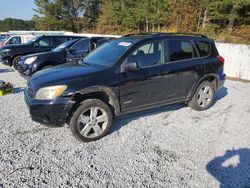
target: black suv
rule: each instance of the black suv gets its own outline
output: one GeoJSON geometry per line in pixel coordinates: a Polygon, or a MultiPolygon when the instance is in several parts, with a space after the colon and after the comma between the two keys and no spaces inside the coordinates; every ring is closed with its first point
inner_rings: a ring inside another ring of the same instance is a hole
{"type": "Polygon", "coordinates": [[[60,45],[51,51],[47,52],[44,52],[22,56],[18,64],[18,70],[21,74],[23,76],[30,76],[36,72],[42,70],[56,66],[62,64],[71,62],[75,62],[84,58],[87,54],[93,50],[101,44],[110,40],[110,38],[98,37],[94,37],[90,38],[84,38],[80,40],[78,39],[68,41],[60,45]]]}
{"type": "Polygon", "coordinates": [[[38,72],[32,76],[25,91],[25,99],[27,103],[33,120],[44,124],[61,126],[67,122],[73,134],[76,138],[86,142],[99,139],[106,135],[111,127],[113,118],[124,114],[180,102],[187,103],[192,108],[200,111],[208,109],[213,103],[215,91],[219,89],[224,83],[225,77],[223,70],[224,59],[218,53],[213,40],[202,35],[160,33],[156,34],[145,34],[129,35],[107,43],[101,46],[86,56],[81,63],[66,64],[38,72]]]}
{"type": "Polygon", "coordinates": [[[44,35],[42,36],[38,36],[32,39],[26,43],[25,44],[15,45],[11,45],[5,46],[0,48],[0,62],[1,62],[6,65],[11,66],[13,66],[16,70],[18,67],[18,63],[20,59],[21,56],[29,54],[47,51],[49,51],[61,44],[67,41],[74,39],[80,38],[82,37],[76,36],[62,36],[64,35],[58,36],[53,36],[55,35],[48,36],[44,35]]]}

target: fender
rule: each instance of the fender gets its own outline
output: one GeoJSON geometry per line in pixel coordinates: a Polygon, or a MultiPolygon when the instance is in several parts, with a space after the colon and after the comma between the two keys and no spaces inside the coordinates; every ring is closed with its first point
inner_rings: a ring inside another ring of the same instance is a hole
{"type": "Polygon", "coordinates": [[[71,98],[75,101],[78,94],[83,95],[91,95],[91,93],[95,93],[99,92],[104,93],[108,96],[109,100],[108,103],[112,106],[114,107],[114,112],[116,116],[117,116],[121,115],[120,106],[120,104],[116,94],[115,93],[112,89],[106,86],[92,86],[80,90],[76,92],[68,94],[67,96],[71,96],[71,98]]]}
{"type": "Polygon", "coordinates": [[[40,62],[36,63],[36,68],[37,66],[36,71],[40,71],[42,69],[46,66],[51,65],[52,66],[56,66],[57,62],[49,61],[45,61],[47,62],[40,62]]]}
{"type": "Polygon", "coordinates": [[[204,80],[205,80],[209,77],[213,77],[215,79],[216,83],[216,88],[214,89],[217,89],[218,83],[219,78],[217,74],[213,73],[208,73],[204,75],[199,78],[195,83],[192,88],[187,97],[187,100],[190,100],[193,96],[195,94],[196,90],[202,82],[204,80]]]}

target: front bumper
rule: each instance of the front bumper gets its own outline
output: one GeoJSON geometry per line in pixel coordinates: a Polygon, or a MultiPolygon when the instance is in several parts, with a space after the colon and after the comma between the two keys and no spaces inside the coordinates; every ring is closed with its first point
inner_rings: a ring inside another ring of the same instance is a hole
{"type": "Polygon", "coordinates": [[[31,65],[24,64],[24,61],[20,60],[18,64],[18,71],[21,75],[22,77],[22,75],[27,76],[31,76],[33,71],[33,66],[31,65]]]}
{"type": "Polygon", "coordinates": [[[51,126],[64,126],[62,125],[66,123],[67,118],[69,115],[71,109],[75,103],[75,102],[70,100],[66,98],[59,98],[52,100],[38,100],[34,99],[32,95],[28,90],[29,89],[25,89],[24,94],[26,103],[28,107],[32,120],[33,120],[39,123],[45,124],[51,126]]]}

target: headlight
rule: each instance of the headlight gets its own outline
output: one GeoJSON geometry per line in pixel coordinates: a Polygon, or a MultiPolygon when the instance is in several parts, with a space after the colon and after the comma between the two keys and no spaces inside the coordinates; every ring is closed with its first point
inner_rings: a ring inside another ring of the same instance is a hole
{"type": "Polygon", "coordinates": [[[28,58],[24,61],[25,62],[23,63],[28,65],[33,63],[37,58],[37,56],[35,56],[33,57],[28,58]]]}
{"type": "Polygon", "coordinates": [[[1,52],[6,54],[7,53],[12,49],[4,49],[2,50],[1,51],[1,52]]]}
{"type": "Polygon", "coordinates": [[[6,53],[10,51],[10,49],[4,49],[1,51],[6,53]]]}
{"type": "Polygon", "coordinates": [[[57,85],[59,86],[54,86],[46,87],[39,89],[36,94],[35,99],[42,100],[50,100],[54,99],[62,94],[67,88],[67,86],[65,85],[57,85]]]}

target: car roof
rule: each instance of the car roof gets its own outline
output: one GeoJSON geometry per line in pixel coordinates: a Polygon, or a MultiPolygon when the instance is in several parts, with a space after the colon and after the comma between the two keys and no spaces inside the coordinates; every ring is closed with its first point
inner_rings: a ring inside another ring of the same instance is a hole
{"type": "Polygon", "coordinates": [[[135,34],[128,34],[123,36],[122,38],[133,39],[140,41],[142,40],[149,39],[182,39],[203,40],[212,41],[206,36],[201,34],[187,33],[139,33],[135,34]]]}

